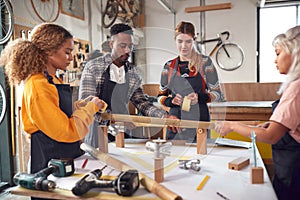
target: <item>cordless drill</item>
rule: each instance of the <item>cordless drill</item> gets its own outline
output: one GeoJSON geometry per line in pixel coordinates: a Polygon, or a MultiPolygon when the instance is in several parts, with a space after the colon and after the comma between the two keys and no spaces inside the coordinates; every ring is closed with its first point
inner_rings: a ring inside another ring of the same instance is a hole
{"type": "Polygon", "coordinates": [[[105,180],[101,179],[102,171],[103,167],[102,169],[97,169],[88,173],[81,179],[80,179],[72,189],[73,194],[77,196],[81,196],[93,188],[110,188],[114,191],[119,195],[124,196],[131,196],[139,187],[139,178],[137,170],[128,170],[124,172],[123,172],[114,180],[105,180]]]}
{"type": "Polygon", "coordinates": [[[52,174],[57,177],[64,177],[69,176],[73,174],[75,170],[74,165],[74,160],[72,159],[51,159],[48,164],[47,168],[43,169],[36,173],[35,174],[19,173],[16,174],[13,179],[15,184],[19,185],[22,187],[29,189],[36,190],[48,191],[52,191],[54,190],[56,186],[55,182],[47,179],[47,177],[51,174],[52,174]]]}

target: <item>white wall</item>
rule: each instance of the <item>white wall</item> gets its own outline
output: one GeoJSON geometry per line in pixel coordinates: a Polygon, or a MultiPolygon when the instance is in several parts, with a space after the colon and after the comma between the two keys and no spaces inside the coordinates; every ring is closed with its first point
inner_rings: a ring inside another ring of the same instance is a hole
{"type": "MultiPolygon", "coordinates": [[[[145,28],[140,30],[144,35],[144,40],[136,49],[146,49],[146,66],[139,66],[142,70],[143,78],[145,83],[159,83],[160,77],[160,72],[165,62],[177,55],[177,50],[175,44],[173,35],[176,24],[182,20],[190,21],[194,23],[198,32],[200,29],[200,13],[184,13],[185,7],[200,6],[200,0],[166,0],[176,11],[176,16],[167,11],[155,0],[145,0],[145,28]]],[[[217,68],[218,70],[221,82],[256,82],[256,0],[206,0],[206,5],[231,2],[233,6],[232,9],[212,11],[205,12],[206,33],[206,39],[215,37],[217,33],[226,30],[230,31],[231,35],[231,41],[237,43],[243,48],[245,55],[244,64],[237,70],[228,72],[217,68]]],[[[101,42],[105,40],[108,30],[101,27],[101,0],[84,0],[85,21],[60,13],[56,23],[63,25],[73,33],[76,38],[91,41],[92,49],[100,49],[101,42]],[[90,13],[91,21],[90,26],[88,19],[90,13]],[[91,4],[89,13],[88,3],[91,4]]],[[[32,27],[41,22],[35,15],[29,0],[12,0],[16,24],[32,27]]],[[[209,52],[211,46],[207,45],[207,51],[209,52]]],[[[105,0],[103,0],[103,7],[105,4],[105,0]]]]}
{"type": "MultiPolygon", "coordinates": [[[[101,46],[101,42],[105,40],[104,32],[101,27],[101,1],[92,0],[92,1],[88,0],[84,0],[84,8],[85,20],[83,20],[76,18],[60,13],[58,19],[54,22],[64,26],[70,31],[71,31],[74,37],[84,40],[91,41],[93,49],[99,49],[101,46]],[[89,26],[88,18],[90,13],[92,15],[91,20],[91,26],[89,26]],[[91,2],[91,12],[89,12],[88,3],[91,2]]],[[[38,24],[43,22],[36,16],[29,0],[11,0],[13,7],[15,23],[21,25],[29,27],[33,27],[38,24]]]]}
{"type": "MultiPolygon", "coordinates": [[[[217,67],[221,82],[256,82],[256,1],[250,0],[206,0],[206,5],[232,2],[232,8],[230,9],[213,11],[207,11],[205,14],[205,19],[206,39],[215,37],[217,33],[227,30],[231,33],[230,41],[237,43],[243,48],[245,55],[244,63],[241,67],[234,71],[224,71],[217,67]]],[[[159,82],[160,76],[159,74],[165,62],[177,56],[177,51],[174,40],[174,28],[179,21],[183,20],[192,22],[196,27],[198,33],[200,30],[200,13],[185,13],[184,11],[185,7],[200,6],[200,0],[170,0],[168,1],[176,11],[176,16],[166,10],[155,0],[149,0],[145,2],[146,26],[145,33],[146,41],[146,45],[149,50],[147,53],[147,76],[146,81],[149,83],[155,83],[159,82]]],[[[211,50],[211,46],[207,45],[207,54],[211,50]]]]}

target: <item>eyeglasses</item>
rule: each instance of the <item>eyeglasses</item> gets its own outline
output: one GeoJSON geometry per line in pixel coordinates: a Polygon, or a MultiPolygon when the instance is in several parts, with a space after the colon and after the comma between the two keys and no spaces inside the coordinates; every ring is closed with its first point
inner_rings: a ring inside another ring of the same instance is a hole
{"type": "Polygon", "coordinates": [[[127,46],[129,50],[132,51],[134,47],[134,45],[133,44],[129,44],[129,45],[125,43],[119,43],[118,45],[121,47],[119,48],[126,49],[127,46]]]}

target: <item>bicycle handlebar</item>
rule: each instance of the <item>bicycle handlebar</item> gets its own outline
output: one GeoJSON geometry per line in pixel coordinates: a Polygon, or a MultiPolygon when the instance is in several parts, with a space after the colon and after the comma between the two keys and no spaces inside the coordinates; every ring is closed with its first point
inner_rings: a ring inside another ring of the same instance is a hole
{"type": "Polygon", "coordinates": [[[228,39],[230,35],[229,31],[225,31],[220,34],[222,35],[226,35],[226,41],[228,39]]]}
{"type": "Polygon", "coordinates": [[[221,39],[220,35],[226,35],[225,41],[226,39],[227,41],[230,35],[229,31],[223,31],[225,32],[220,32],[222,33],[216,35],[218,36],[217,38],[209,39],[201,41],[197,41],[198,44],[204,44],[206,43],[218,41],[218,44],[221,44],[222,43],[222,39],[221,39]]]}

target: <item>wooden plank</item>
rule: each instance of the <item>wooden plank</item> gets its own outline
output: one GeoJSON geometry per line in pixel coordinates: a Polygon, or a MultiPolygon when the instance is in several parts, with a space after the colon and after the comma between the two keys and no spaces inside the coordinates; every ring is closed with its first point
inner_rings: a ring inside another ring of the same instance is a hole
{"type": "Polygon", "coordinates": [[[232,8],[232,4],[230,3],[224,3],[220,4],[215,4],[203,6],[189,7],[185,8],[185,11],[186,13],[199,12],[209,11],[216,10],[231,9],[232,8]]]}
{"type": "Polygon", "coordinates": [[[279,88],[282,83],[278,82],[274,83],[260,83],[253,82],[249,83],[222,83],[221,86],[225,96],[226,101],[274,101],[280,98],[280,95],[276,94],[279,88]]]}

